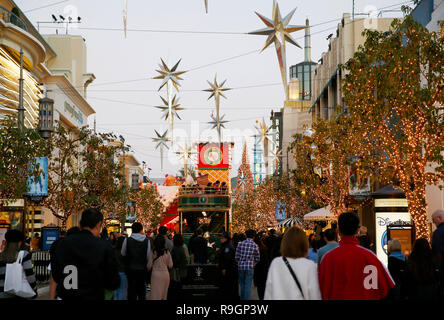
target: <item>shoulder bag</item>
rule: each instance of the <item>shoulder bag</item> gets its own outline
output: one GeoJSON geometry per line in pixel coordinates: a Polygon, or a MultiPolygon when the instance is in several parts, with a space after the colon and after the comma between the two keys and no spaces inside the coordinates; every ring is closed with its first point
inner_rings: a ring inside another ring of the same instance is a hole
{"type": "Polygon", "coordinates": [[[305,300],[304,294],[302,290],[300,283],[297,278],[296,275],[290,265],[286,257],[282,257],[293,278],[297,285],[301,293],[304,300],[305,300]]]}

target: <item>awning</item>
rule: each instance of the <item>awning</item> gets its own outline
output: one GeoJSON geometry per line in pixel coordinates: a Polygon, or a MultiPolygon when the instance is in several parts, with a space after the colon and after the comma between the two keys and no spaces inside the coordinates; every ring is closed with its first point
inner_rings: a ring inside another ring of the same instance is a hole
{"type": "Polygon", "coordinates": [[[309,113],[312,113],[313,109],[315,105],[321,98],[324,94],[328,87],[332,81],[337,75],[338,69],[336,69],[336,70],[333,75],[332,75],[327,83],[324,87],[320,94],[319,94],[317,98],[310,108],[309,111],[309,113]]]}
{"type": "Polygon", "coordinates": [[[296,225],[302,227],[302,223],[298,217],[292,217],[278,223],[277,226],[281,227],[286,228],[296,225]]]}
{"type": "Polygon", "coordinates": [[[336,220],[337,218],[335,214],[334,214],[330,211],[331,207],[332,206],[326,206],[328,207],[321,208],[309,213],[305,215],[304,216],[304,220],[307,221],[321,221],[336,220]]]}
{"type": "Polygon", "coordinates": [[[178,222],[179,218],[179,216],[165,216],[160,224],[160,226],[165,226],[169,224],[174,224],[178,222]]]}

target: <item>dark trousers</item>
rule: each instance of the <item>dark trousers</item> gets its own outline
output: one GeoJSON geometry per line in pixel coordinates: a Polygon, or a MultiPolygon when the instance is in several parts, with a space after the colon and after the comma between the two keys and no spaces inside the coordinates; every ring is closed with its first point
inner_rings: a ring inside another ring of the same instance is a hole
{"type": "Polygon", "coordinates": [[[146,300],[146,285],[147,271],[141,270],[130,270],[127,272],[128,282],[128,300],[146,300]]]}

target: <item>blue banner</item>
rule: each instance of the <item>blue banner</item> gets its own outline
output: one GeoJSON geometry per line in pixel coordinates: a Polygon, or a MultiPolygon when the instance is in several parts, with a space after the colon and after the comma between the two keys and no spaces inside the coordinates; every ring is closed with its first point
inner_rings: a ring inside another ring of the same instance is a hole
{"type": "Polygon", "coordinates": [[[286,206],[284,202],[281,202],[277,201],[276,204],[276,219],[277,221],[281,221],[286,219],[286,206]]]}
{"type": "Polygon", "coordinates": [[[33,176],[27,178],[28,191],[27,193],[29,196],[40,197],[44,197],[48,196],[48,157],[36,157],[35,167],[38,167],[38,177],[35,181],[33,176]]]}
{"type": "Polygon", "coordinates": [[[59,229],[57,228],[49,229],[43,228],[42,231],[42,250],[49,250],[54,242],[59,239],[59,229]]]}
{"type": "Polygon", "coordinates": [[[137,216],[136,213],[136,201],[128,201],[126,204],[127,208],[126,213],[126,220],[130,222],[134,222],[135,221],[137,216]]]}

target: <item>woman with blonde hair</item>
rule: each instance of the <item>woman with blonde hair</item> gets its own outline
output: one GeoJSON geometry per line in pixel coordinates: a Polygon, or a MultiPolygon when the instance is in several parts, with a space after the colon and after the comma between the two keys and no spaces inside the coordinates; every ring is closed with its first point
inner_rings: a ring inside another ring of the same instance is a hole
{"type": "Polygon", "coordinates": [[[267,278],[264,300],[321,300],[321,296],[318,279],[317,266],[313,261],[307,259],[308,251],[309,247],[308,240],[304,231],[296,227],[292,227],[284,234],[281,246],[281,251],[282,257],[277,257],[271,262],[267,278]]]}

